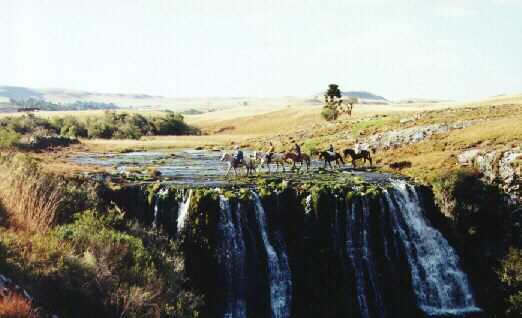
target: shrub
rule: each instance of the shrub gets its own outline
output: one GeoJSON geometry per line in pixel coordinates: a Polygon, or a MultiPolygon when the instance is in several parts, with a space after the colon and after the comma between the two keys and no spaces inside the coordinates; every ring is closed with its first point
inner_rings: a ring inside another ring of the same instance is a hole
{"type": "Polygon", "coordinates": [[[0,128],[0,148],[11,148],[17,145],[19,141],[21,136],[16,132],[12,130],[9,130],[5,128],[0,128]]]}
{"type": "Polygon", "coordinates": [[[101,293],[104,306],[111,308],[114,316],[137,317],[155,316],[160,314],[168,316],[185,317],[191,317],[198,309],[202,299],[182,288],[183,277],[179,269],[180,258],[176,254],[176,248],[171,241],[156,233],[150,233],[136,224],[129,227],[124,220],[124,214],[116,207],[103,214],[92,210],[79,214],[73,223],[57,228],[54,235],[60,240],[66,242],[73,248],[73,252],[80,260],[81,264],[91,272],[97,285],[88,287],[98,289],[101,293]]]}
{"type": "Polygon", "coordinates": [[[507,299],[507,313],[509,317],[522,317],[522,250],[514,248],[511,248],[507,256],[502,260],[500,268],[498,272],[499,277],[505,288],[508,296],[507,299]]]}
{"type": "Polygon", "coordinates": [[[6,297],[0,297],[0,317],[7,318],[35,318],[39,317],[36,311],[32,308],[31,304],[28,300],[21,296],[17,294],[13,294],[6,297]]]}
{"type": "Polygon", "coordinates": [[[337,109],[335,108],[326,107],[322,109],[321,115],[324,119],[328,121],[332,121],[336,120],[339,114],[337,109]]]}

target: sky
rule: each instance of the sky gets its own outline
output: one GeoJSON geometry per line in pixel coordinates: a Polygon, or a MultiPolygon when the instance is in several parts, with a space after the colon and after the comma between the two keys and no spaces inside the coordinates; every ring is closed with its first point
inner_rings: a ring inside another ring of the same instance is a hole
{"type": "Polygon", "coordinates": [[[522,93],[522,0],[286,0],[87,0],[0,0],[0,85],[12,85],[39,88],[65,88],[100,92],[148,94],[177,97],[204,96],[309,96],[325,90],[330,83],[338,83],[342,90],[366,90],[392,99],[411,98],[474,99],[502,94],[522,93]]]}

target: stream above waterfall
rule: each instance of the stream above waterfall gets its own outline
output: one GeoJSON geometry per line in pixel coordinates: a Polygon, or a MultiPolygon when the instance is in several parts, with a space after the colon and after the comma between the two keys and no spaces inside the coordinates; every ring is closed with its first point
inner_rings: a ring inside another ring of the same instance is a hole
{"type": "MultiPolygon", "coordinates": [[[[161,173],[161,181],[176,184],[181,184],[193,186],[222,186],[239,181],[234,176],[233,172],[226,178],[227,163],[220,160],[222,152],[190,149],[181,149],[167,152],[157,151],[152,152],[148,151],[121,153],[77,153],[70,157],[69,161],[77,165],[96,166],[114,169],[114,177],[120,177],[130,181],[151,181],[151,178],[147,178],[147,169],[152,167],[161,173]]],[[[280,168],[278,173],[272,172],[271,176],[282,176],[291,177],[303,181],[316,179],[322,176],[339,177],[345,176],[350,177],[354,176],[359,177],[368,182],[388,182],[392,175],[376,172],[367,168],[355,169],[349,164],[335,170],[335,174],[323,169],[324,163],[318,160],[311,160],[311,172],[306,172],[304,167],[299,171],[290,171],[291,164],[286,166],[286,172],[282,172],[280,168]]],[[[270,177],[265,167],[261,167],[255,177],[270,177]]],[[[248,180],[241,180],[240,183],[248,183],[248,180]]],[[[245,151],[246,156],[253,152],[245,151]]],[[[244,169],[240,173],[244,175],[244,169]]]]}

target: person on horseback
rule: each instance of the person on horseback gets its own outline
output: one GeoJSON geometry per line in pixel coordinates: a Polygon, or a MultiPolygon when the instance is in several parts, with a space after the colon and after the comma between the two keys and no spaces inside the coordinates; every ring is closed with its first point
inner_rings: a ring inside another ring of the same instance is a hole
{"type": "Polygon", "coordinates": [[[275,151],[275,148],[272,142],[273,141],[270,141],[267,153],[267,163],[270,164],[272,159],[272,157],[275,151]]]}
{"type": "Polygon", "coordinates": [[[300,161],[301,161],[301,150],[300,145],[296,142],[294,142],[294,149],[293,149],[295,152],[297,156],[297,160],[300,161]]]}
{"type": "Polygon", "coordinates": [[[244,156],[242,150],[241,150],[239,145],[236,145],[235,148],[234,159],[234,163],[237,167],[239,165],[243,162],[244,156]]]}
{"type": "Polygon", "coordinates": [[[356,139],[355,142],[354,148],[355,154],[359,154],[361,151],[361,145],[359,141],[359,140],[356,139]]]}
{"type": "Polygon", "coordinates": [[[328,149],[327,151],[331,157],[335,157],[335,153],[334,148],[332,144],[330,144],[328,149]]]}

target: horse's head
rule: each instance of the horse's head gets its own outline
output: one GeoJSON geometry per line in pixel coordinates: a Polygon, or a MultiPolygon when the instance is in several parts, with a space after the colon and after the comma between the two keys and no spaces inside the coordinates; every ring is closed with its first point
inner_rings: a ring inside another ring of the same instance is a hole
{"type": "Polygon", "coordinates": [[[318,158],[320,159],[324,159],[328,158],[327,152],[325,151],[320,151],[318,154],[318,158]]]}
{"type": "Polygon", "coordinates": [[[225,154],[224,152],[220,159],[220,161],[226,161],[228,159],[229,155],[226,151],[225,154]]]}

